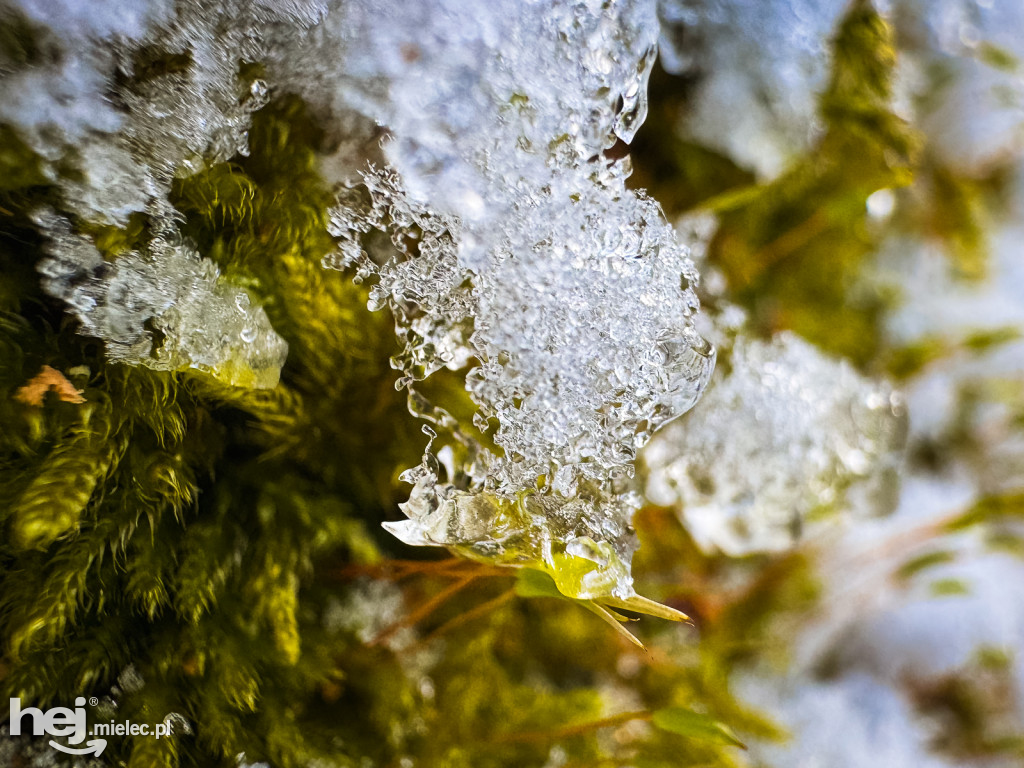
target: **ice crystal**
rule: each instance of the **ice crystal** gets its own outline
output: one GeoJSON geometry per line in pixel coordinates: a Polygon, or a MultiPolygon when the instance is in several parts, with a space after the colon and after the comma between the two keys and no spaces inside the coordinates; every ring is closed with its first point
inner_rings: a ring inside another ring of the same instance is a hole
{"type": "MultiPolygon", "coordinates": [[[[584,163],[620,138],[628,142],[646,115],[646,82],[655,51],[657,25],[652,2],[623,1],[605,4],[567,0],[526,5],[512,0],[481,5],[448,0],[420,3],[391,0],[383,3],[345,3],[335,24],[344,30],[343,89],[350,103],[391,130],[394,138],[388,153],[416,198],[468,220],[499,219],[526,193],[559,176],[564,167],[584,163]]],[[[481,246],[476,254],[484,259],[488,249],[481,246]]]]}
{"type": "Polygon", "coordinates": [[[731,372],[710,389],[700,408],[686,420],[672,425],[649,446],[644,455],[649,471],[647,495],[653,502],[676,507],[701,546],[734,555],[787,548],[799,537],[811,514],[840,502],[839,493],[855,480],[864,480],[881,505],[891,490],[893,463],[898,459],[905,418],[899,397],[886,386],[863,379],[847,363],[830,360],[794,335],[782,334],[770,343],[739,338],[730,358],[731,372]]]}
{"type": "Polygon", "coordinates": [[[618,139],[630,139],[644,116],[644,92],[656,31],[649,3],[620,3],[599,7],[565,1],[542,7],[481,8],[456,23],[453,8],[442,2],[399,23],[381,24],[385,9],[353,6],[353,32],[372,52],[348,67],[364,77],[351,99],[390,127],[394,138],[384,148],[393,165],[345,188],[333,216],[333,231],[342,244],[334,265],[357,266],[362,278],[374,277],[371,307],[392,309],[404,348],[394,361],[404,374],[412,409],[442,429],[455,430],[469,457],[446,478],[430,452],[421,467],[406,477],[416,485],[405,509],[411,520],[388,527],[407,542],[457,545],[502,561],[542,563],[557,574],[565,571],[558,559],[584,560],[585,579],[566,589],[575,596],[631,595],[629,521],[635,502],[621,487],[637,451],[656,429],[692,407],[714,367],[714,351],[694,330],[696,271],[655,201],[627,189],[628,162],[613,162],[601,153],[618,139]],[[417,393],[415,383],[442,367],[460,368],[470,364],[465,384],[478,409],[474,424],[483,432],[494,424],[493,451],[417,393]],[[374,230],[387,231],[400,254],[390,259],[363,250],[365,234],[374,230]]]}
{"type": "MultiPolygon", "coordinates": [[[[361,642],[370,643],[383,634],[388,627],[401,621],[405,614],[403,595],[390,582],[364,580],[356,583],[345,593],[344,599],[333,599],[329,602],[323,618],[324,627],[329,633],[350,632],[358,636],[361,642]]],[[[412,629],[403,626],[401,631],[390,638],[394,647],[408,646],[413,636],[412,629]]]]}
{"type": "Polygon", "coordinates": [[[68,303],[84,333],[104,339],[109,359],[166,370],[192,367],[210,371],[232,384],[267,387],[275,385],[287,349],[261,309],[251,306],[248,293],[221,280],[217,269],[176,233],[179,217],[167,198],[173,179],[246,152],[249,115],[268,101],[267,85],[257,77],[243,76],[242,64],[264,58],[261,26],[292,18],[256,3],[185,3],[173,13],[169,3],[127,4],[104,2],[84,13],[76,4],[25,3],[3,10],[8,20],[21,20],[26,43],[36,53],[5,61],[0,80],[0,121],[10,124],[40,160],[42,174],[60,190],[66,214],[93,224],[124,225],[132,213],[145,213],[151,240],[142,252],[127,252],[107,262],[86,235],[74,232],[67,216],[41,212],[36,222],[48,240],[49,257],[40,264],[45,290],[68,303]]]}
{"type": "Polygon", "coordinates": [[[250,3],[186,3],[173,15],[169,3],[127,4],[106,1],[86,14],[75,4],[25,3],[4,13],[10,18],[23,17],[37,55],[5,63],[0,80],[0,120],[16,126],[22,139],[45,161],[43,171],[62,189],[69,211],[93,221],[121,223],[130,212],[145,210],[148,201],[163,197],[173,177],[246,152],[249,115],[267,102],[266,84],[256,78],[242,76],[239,64],[263,58],[259,26],[279,20],[277,14],[250,3]]]}

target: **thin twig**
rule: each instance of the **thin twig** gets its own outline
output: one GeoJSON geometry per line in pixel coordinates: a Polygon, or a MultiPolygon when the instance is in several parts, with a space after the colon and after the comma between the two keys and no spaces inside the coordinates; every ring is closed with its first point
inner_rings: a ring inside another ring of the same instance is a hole
{"type": "Polygon", "coordinates": [[[478,574],[470,574],[444,588],[414,611],[386,628],[373,640],[368,645],[373,646],[379,645],[391,637],[398,631],[404,627],[414,625],[428,616],[441,605],[450,598],[466,587],[478,578],[478,574]]]}
{"type": "Polygon", "coordinates": [[[759,263],[763,265],[773,265],[791,255],[827,229],[829,221],[822,211],[818,210],[805,220],[783,233],[778,237],[759,250],[759,263]]]}
{"type": "Polygon", "coordinates": [[[458,615],[435,629],[423,638],[424,643],[436,637],[495,610],[517,596],[514,589],[510,589],[498,596],[481,604],[470,610],[458,615]]]}
{"type": "Polygon", "coordinates": [[[378,564],[351,564],[332,571],[330,575],[341,580],[348,580],[361,577],[384,578],[399,580],[414,575],[437,576],[452,576],[461,575],[468,570],[473,570],[479,575],[507,575],[508,570],[486,565],[462,558],[448,558],[443,560],[433,561],[388,560],[378,564]]]}

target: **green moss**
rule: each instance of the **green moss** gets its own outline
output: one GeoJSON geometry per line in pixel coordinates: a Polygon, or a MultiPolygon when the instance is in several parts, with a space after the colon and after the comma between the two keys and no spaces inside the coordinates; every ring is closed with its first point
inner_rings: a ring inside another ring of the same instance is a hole
{"type": "MultiPolygon", "coordinates": [[[[411,754],[424,765],[505,766],[540,764],[557,744],[583,765],[615,764],[634,758],[649,765],[732,764],[728,744],[700,743],[657,729],[609,747],[606,700],[598,688],[626,641],[575,605],[514,598],[509,577],[490,573],[414,621],[412,645],[392,648],[325,628],[324,617],[351,586],[331,573],[388,562],[401,546],[379,528],[405,494],[395,475],[418,461],[425,441],[387,362],[396,348],[392,319],[366,310],[367,291],[319,264],[334,245],[324,226],[332,195],[315,172],[320,135],[298,100],[283,99],[257,114],[251,133],[251,154],[175,182],[173,201],[184,216],[183,232],[232,279],[250,289],[291,347],[280,385],[272,391],[245,391],[198,372],[167,373],[106,363],[101,342],[78,336],[60,305],[43,295],[33,268],[42,244],[26,220],[27,196],[5,214],[10,237],[0,240],[6,314],[0,315],[0,419],[0,526],[0,638],[4,644],[0,692],[42,707],[83,695],[105,696],[128,665],[144,683],[120,688],[117,717],[153,723],[178,712],[192,725],[166,740],[114,739],[103,759],[135,768],[233,765],[238,754],[286,768],[328,758],[346,766],[368,757],[388,766],[411,754]],[[85,393],[83,405],[48,398],[31,407],[10,396],[45,364],[56,368],[85,393]],[[432,694],[404,670],[418,652],[432,655],[432,694]]],[[[149,222],[137,214],[123,228],[80,225],[109,259],[145,243],[149,222]]],[[[645,711],[700,698],[706,690],[679,686],[686,668],[673,662],[645,693],[645,711]]],[[[468,420],[472,410],[458,375],[433,380],[428,395],[468,420]]],[[[444,594],[446,585],[427,578],[402,585],[410,607],[444,594]]],[[[737,707],[720,692],[726,710],[715,716],[735,724],[737,707]]]]}
{"type": "Polygon", "coordinates": [[[952,597],[966,595],[970,593],[969,587],[961,580],[948,578],[934,581],[929,586],[929,593],[935,597],[952,597]]]}
{"type": "Polygon", "coordinates": [[[985,40],[978,47],[977,55],[979,59],[986,64],[996,69],[1006,72],[1014,72],[1019,68],[1020,63],[1016,57],[1008,51],[985,40]]]}
{"type": "Polygon", "coordinates": [[[930,235],[940,238],[952,260],[957,274],[964,279],[976,280],[984,277],[988,258],[988,245],[985,233],[989,227],[987,189],[991,182],[973,179],[932,164],[928,176],[930,194],[923,223],[930,235]]]}
{"type": "Polygon", "coordinates": [[[963,344],[966,348],[978,354],[985,354],[1000,346],[1013,342],[1021,337],[1022,331],[1015,327],[1006,327],[978,331],[970,334],[964,339],[963,344]]]}
{"type": "Polygon", "coordinates": [[[892,348],[885,353],[884,368],[887,374],[898,380],[905,380],[921,372],[927,365],[946,356],[950,351],[948,345],[943,339],[935,337],[925,337],[911,344],[900,347],[892,348]]]}
{"type": "Polygon", "coordinates": [[[55,55],[49,48],[45,40],[45,33],[29,21],[25,16],[15,9],[8,7],[0,9],[0,63],[6,67],[19,68],[35,65],[43,62],[55,55]]]}
{"type": "Polygon", "coordinates": [[[950,521],[947,527],[953,532],[986,523],[997,523],[1024,517],[1024,491],[1016,490],[984,497],[972,505],[970,509],[950,521]]]}
{"type": "Polygon", "coordinates": [[[983,648],[963,669],[915,687],[914,698],[918,709],[937,724],[932,746],[962,762],[987,760],[1016,762],[1024,753],[1024,736],[1015,725],[1016,697],[1013,692],[1012,675],[1007,674],[1009,659],[999,649],[983,648]]]}
{"type": "MultiPolygon", "coordinates": [[[[238,755],[286,768],[324,759],[344,765],[504,767],[546,764],[561,749],[571,767],[742,766],[735,741],[782,739],[780,728],[733,697],[730,676],[748,664],[786,665],[797,626],[816,608],[820,590],[809,553],[733,558],[703,554],[671,511],[646,507],[634,521],[642,546],[633,564],[637,591],[693,618],[686,625],[638,615],[650,604],[607,601],[602,622],[557,590],[572,592],[593,573],[593,563],[552,550],[541,569],[520,576],[473,561],[430,561],[437,553],[409,550],[379,529],[407,493],[396,474],[418,463],[425,440],[387,360],[397,351],[392,317],[366,311],[367,291],[320,262],[335,247],[325,224],[333,196],[316,169],[327,138],[299,99],[283,95],[255,115],[248,154],[175,181],[171,200],[183,216],[182,232],[234,282],[249,289],[291,348],[277,388],[251,392],[198,372],[164,373],[107,363],[101,342],[81,337],[61,306],[42,293],[35,268],[42,246],[27,211],[55,198],[33,153],[6,127],[0,143],[0,424],[0,692],[40,706],[119,689],[117,718],[153,723],[177,712],[193,726],[166,740],[114,740],[104,759],[133,768],[236,766],[238,755]],[[31,407],[12,396],[46,364],[84,391],[84,405],[49,397],[31,407]],[[380,581],[404,604],[387,625],[361,634],[358,595],[380,581]],[[648,652],[607,626],[618,614],[648,652]],[[117,683],[129,665],[143,684],[117,683]]],[[[949,351],[984,352],[1011,338],[1008,333],[973,334],[958,344],[929,340],[910,349],[882,350],[877,329],[886,298],[859,291],[856,283],[878,236],[865,216],[865,200],[874,191],[906,184],[919,167],[915,136],[889,108],[894,60],[889,25],[864,2],[853,4],[835,40],[832,79],[820,102],[826,130],[818,146],[776,182],[761,185],[723,156],[673,136],[674,115],[686,107],[686,84],[658,72],[652,82],[652,116],[634,149],[638,184],[650,187],[672,215],[702,205],[720,214],[722,225],[711,255],[763,334],[791,327],[828,350],[904,378],[949,351]]],[[[150,221],[138,213],[120,228],[75,222],[109,260],[146,243],[150,221]]],[[[474,409],[458,372],[442,371],[422,385],[422,394],[469,425],[474,409]]],[[[949,526],[953,530],[984,523],[998,534],[1020,511],[1019,493],[988,498],[949,526]]],[[[139,81],[180,71],[188,56],[143,49],[129,75],[139,81]]],[[[938,178],[936,192],[972,207],[998,185],[938,178]]],[[[965,254],[982,250],[972,209],[942,237],[960,238],[965,254]]],[[[947,558],[941,551],[905,564],[905,579],[947,558]]],[[[25,64],[45,53],[27,36],[24,50],[3,53],[25,64]]],[[[262,75],[258,65],[242,63],[242,85],[262,75]]]]}
{"type": "MultiPolygon", "coordinates": [[[[387,316],[370,316],[365,294],[344,275],[323,272],[319,260],[333,245],[323,226],[330,195],[315,175],[313,147],[303,143],[301,105],[293,103],[262,113],[253,129],[253,154],[240,165],[215,166],[192,180],[179,182],[176,201],[187,218],[184,230],[233,277],[253,287],[292,346],[283,384],[272,392],[232,389],[203,374],[171,374],[105,363],[101,343],[77,336],[56,303],[43,296],[32,266],[41,255],[39,239],[26,222],[29,198],[10,198],[0,255],[5,290],[2,323],[0,478],[4,530],[0,552],[0,622],[7,672],[0,681],[3,692],[39,704],[106,692],[129,662],[146,681],[142,689],[123,693],[120,715],[158,723],[170,711],[183,713],[196,730],[159,744],[128,739],[110,746],[110,758],[135,766],[213,765],[239,754],[271,756],[279,766],[300,765],[334,750],[294,722],[278,722],[283,707],[294,709],[340,671],[318,642],[318,607],[300,599],[322,558],[378,558],[383,535],[371,536],[366,523],[389,515],[399,491],[393,478],[396,468],[419,460],[422,437],[393,386],[387,361],[395,341],[387,316]],[[85,403],[77,406],[50,398],[36,408],[11,397],[45,363],[68,375],[81,368],[85,403]]],[[[145,216],[136,215],[125,228],[82,226],[108,258],[135,247],[147,237],[145,216]]]]}

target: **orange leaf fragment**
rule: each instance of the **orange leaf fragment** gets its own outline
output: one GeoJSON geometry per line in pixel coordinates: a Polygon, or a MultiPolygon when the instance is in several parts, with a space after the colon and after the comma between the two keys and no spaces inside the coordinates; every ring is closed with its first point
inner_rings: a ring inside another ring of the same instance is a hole
{"type": "Polygon", "coordinates": [[[18,389],[15,395],[16,399],[30,406],[42,406],[45,396],[52,389],[62,401],[79,404],[86,402],[81,390],[76,389],[70,381],[59,371],[45,364],[41,371],[24,386],[18,389]]]}

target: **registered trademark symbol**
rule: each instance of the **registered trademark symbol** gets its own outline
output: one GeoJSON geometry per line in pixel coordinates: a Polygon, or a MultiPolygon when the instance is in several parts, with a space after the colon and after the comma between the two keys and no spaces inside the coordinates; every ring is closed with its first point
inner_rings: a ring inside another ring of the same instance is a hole
{"type": "Polygon", "coordinates": [[[98,698],[96,697],[90,697],[89,701],[89,705],[94,707],[98,705],[98,698]]]}

